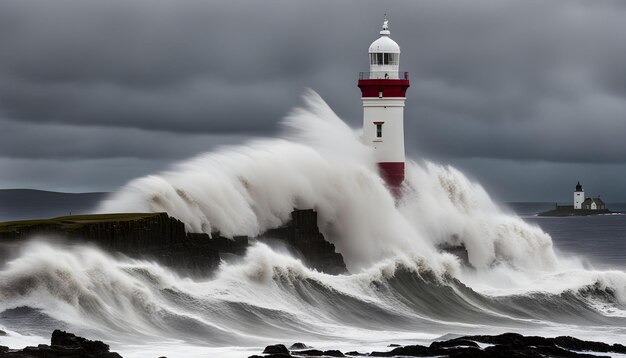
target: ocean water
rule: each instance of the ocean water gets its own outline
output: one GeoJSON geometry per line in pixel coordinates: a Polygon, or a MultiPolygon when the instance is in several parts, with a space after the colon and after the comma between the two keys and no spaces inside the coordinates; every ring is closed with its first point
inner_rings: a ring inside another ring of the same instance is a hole
{"type": "Polygon", "coordinates": [[[519,214],[493,201],[481,184],[473,182],[453,167],[438,165],[422,159],[408,161],[401,199],[395,200],[377,174],[373,153],[318,95],[310,92],[305,98],[305,106],[294,110],[285,120],[281,138],[260,140],[202,155],[175,165],[169,171],[134,180],[99,203],[96,212],[165,211],[183,221],[188,231],[252,236],[286,222],[293,208],[316,209],[320,230],[344,257],[350,273],[333,277],[310,269],[289,255],[261,244],[250,247],[242,261],[223,263],[213,278],[192,280],[153,263],[114,257],[91,247],[63,246],[38,236],[0,264],[0,328],[10,333],[0,344],[15,347],[47,341],[52,328],[62,328],[84,336],[103,340],[127,357],[244,357],[261,351],[267,344],[303,342],[318,348],[367,351],[382,350],[389,344],[427,343],[444,335],[515,332],[546,336],[567,335],[613,343],[626,343],[626,275],[621,260],[624,217],[546,219],[533,217],[527,207],[519,214]],[[440,245],[465,245],[471,267],[464,266],[455,256],[437,250],[440,245]]]}
{"type": "MultiPolygon", "coordinates": [[[[571,255],[580,257],[590,266],[606,269],[617,268],[626,270],[626,215],[605,215],[582,217],[539,217],[535,214],[552,209],[554,203],[516,203],[507,205],[527,222],[538,225],[544,231],[550,235],[558,251],[563,255],[571,255]]],[[[615,212],[626,213],[626,203],[608,203],[608,208],[615,212]]]]}

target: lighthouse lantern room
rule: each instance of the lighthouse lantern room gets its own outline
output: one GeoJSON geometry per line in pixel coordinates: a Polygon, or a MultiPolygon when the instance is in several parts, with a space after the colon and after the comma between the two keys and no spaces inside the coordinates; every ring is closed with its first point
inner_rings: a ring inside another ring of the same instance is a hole
{"type": "Polygon", "coordinates": [[[370,45],[369,50],[370,71],[360,73],[358,85],[362,93],[363,111],[364,109],[362,139],[364,143],[375,148],[375,153],[380,172],[382,177],[393,192],[397,194],[404,179],[405,160],[403,114],[406,97],[406,91],[409,86],[408,72],[399,73],[400,46],[391,38],[387,19],[385,19],[380,33],[380,37],[370,45]]]}

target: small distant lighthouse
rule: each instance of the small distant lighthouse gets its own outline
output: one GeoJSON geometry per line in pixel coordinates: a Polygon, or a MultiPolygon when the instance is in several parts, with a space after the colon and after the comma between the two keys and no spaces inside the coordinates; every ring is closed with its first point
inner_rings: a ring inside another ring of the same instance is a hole
{"type": "Polygon", "coordinates": [[[582,209],[582,205],[585,200],[585,197],[583,189],[581,184],[578,182],[575,189],[574,196],[574,209],[582,209]]]}
{"type": "Polygon", "coordinates": [[[370,72],[360,72],[358,86],[362,93],[363,111],[363,132],[362,139],[364,143],[375,148],[375,153],[381,176],[393,192],[397,194],[404,179],[405,159],[403,115],[406,97],[406,91],[409,86],[408,72],[399,74],[400,46],[390,38],[390,33],[387,19],[385,18],[379,38],[372,43],[369,48],[370,72]]]}

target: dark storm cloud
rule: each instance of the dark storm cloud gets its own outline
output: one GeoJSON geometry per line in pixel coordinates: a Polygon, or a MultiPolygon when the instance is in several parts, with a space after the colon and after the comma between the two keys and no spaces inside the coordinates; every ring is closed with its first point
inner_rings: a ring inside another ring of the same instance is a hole
{"type": "Polygon", "coordinates": [[[191,83],[183,87],[175,87],[151,89],[119,86],[115,84],[95,83],[88,85],[74,85],[62,83],[6,83],[0,86],[0,99],[4,104],[2,111],[3,117],[26,122],[55,123],[140,128],[175,132],[236,133],[272,133],[275,129],[275,122],[283,116],[287,110],[279,104],[289,97],[293,103],[298,97],[287,83],[282,87],[277,85],[273,91],[266,91],[266,86],[258,84],[234,85],[225,82],[215,83],[191,83]]]}
{"type": "Polygon", "coordinates": [[[626,176],[626,166],[617,166],[603,163],[595,164],[536,162],[519,162],[495,159],[473,158],[471,159],[453,159],[450,163],[477,181],[486,188],[493,197],[502,201],[519,202],[526,202],[530,201],[541,202],[557,201],[563,203],[571,202],[573,191],[577,182],[581,181],[587,196],[600,197],[611,203],[626,202],[626,194],[623,180],[626,176]]]}
{"type": "Polygon", "coordinates": [[[408,152],[444,160],[454,159],[474,163],[473,158],[493,158],[509,162],[606,163],[617,167],[626,163],[626,47],[624,43],[626,7],[622,1],[493,1],[431,0],[415,2],[381,1],[168,1],[159,0],[109,1],[53,1],[7,0],[0,2],[0,140],[0,157],[22,159],[21,166],[36,165],[37,158],[163,158],[164,162],[184,157],[218,144],[240,141],[240,137],[276,134],[278,120],[295,105],[304,87],[316,89],[351,126],[360,127],[361,109],[356,80],[358,71],[367,71],[367,46],[376,38],[383,12],[389,13],[392,37],[402,46],[401,69],[412,73],[405,117],[408,152]],[[172,144],[157,148],[155,142],[172,144]]]}
{"type": "Polygon", "coordinates": [[[30,124],[19,124],[14,122],[0,120],[0,151],[5,157],[25,159],[96,159],[119,158],[136,158],[156,160],[170,160],[190,157],[198,153],[210,150],[220,146],[245,141],[247,137],[235,135],[181,134],[128,128],[108,127],[85,127],[70,125],[30,124]]]}
{"type": "Polygon", "coordinates": [[[626,25],[623,21],[624,7],[612,2],[528,2],[500,2],[487,7],[475,6],[476,2],[460,3],[454,12],[439,6],[426,19],[425,29],[413,43],[427,43],[428,49],[404,46],[403,58],[416,57],[417,83],[412,89],[419,104],[409,107],[408,136],[414,138],[420,152],[430,155],[449,157],[480,157],[577,162],[611,162],[622,163],[626,161],[626,142],[622,138],[626,130],[626,93],[622,90],[626,84],[626,46],[620,45],[626,25]],[[446,25],[437,26],[437,21],[446,25]]]}
{"type": "MultiPolygon", "coordinates": [[[[145,1],[125,2],[48,2],[10,1],[0,4],[3,50],[0,54],[0,108],[5,117],[23,121],[78,123],[85,125],[101,125],[164,129],[174,131],[237,132],[241,131],[271,133],[276,122],[296,100],[300,91],[307,84],[306,77],[325,64],[317,60],[315,53],[322,53],[320,41],[307,41],[307,33],[293,34],[294,21],[304,22],[288,14],[300,8],[286,5],[273,21],[267,6],[226,6],[218,3],[145,1]],[[281,16],[292,18],[290,25],[281,16]]],[[[312,31],[314,27],[312,18],[308,22],[312,31]]]]}

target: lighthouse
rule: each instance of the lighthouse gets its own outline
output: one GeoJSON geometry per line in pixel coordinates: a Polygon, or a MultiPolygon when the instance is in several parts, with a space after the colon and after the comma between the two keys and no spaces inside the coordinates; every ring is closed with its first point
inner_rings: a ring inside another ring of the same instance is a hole
{"type": "Polygon", "coordinates": [[[409,86],[408,72],[399,73],[400,46],[391,38],[387,19],[385,19],[379,37],[369,46],[369,72],[360,72],[358,84],[362,94],[363,112],[363,130],[362,139],[365,144],[373,147],[381,176],[391,190],[397,195],[404,178],[405,165],[404,132],[403,118],[406,95],[406,91],[409,86]]]}
{"type": "Polygon", "coordinates": [[[582,209],[582,205],[585,200],[585,196],[584,191],[580,182],[578,182],[575,188],[574,197],[574,209],[582,209]]]}

